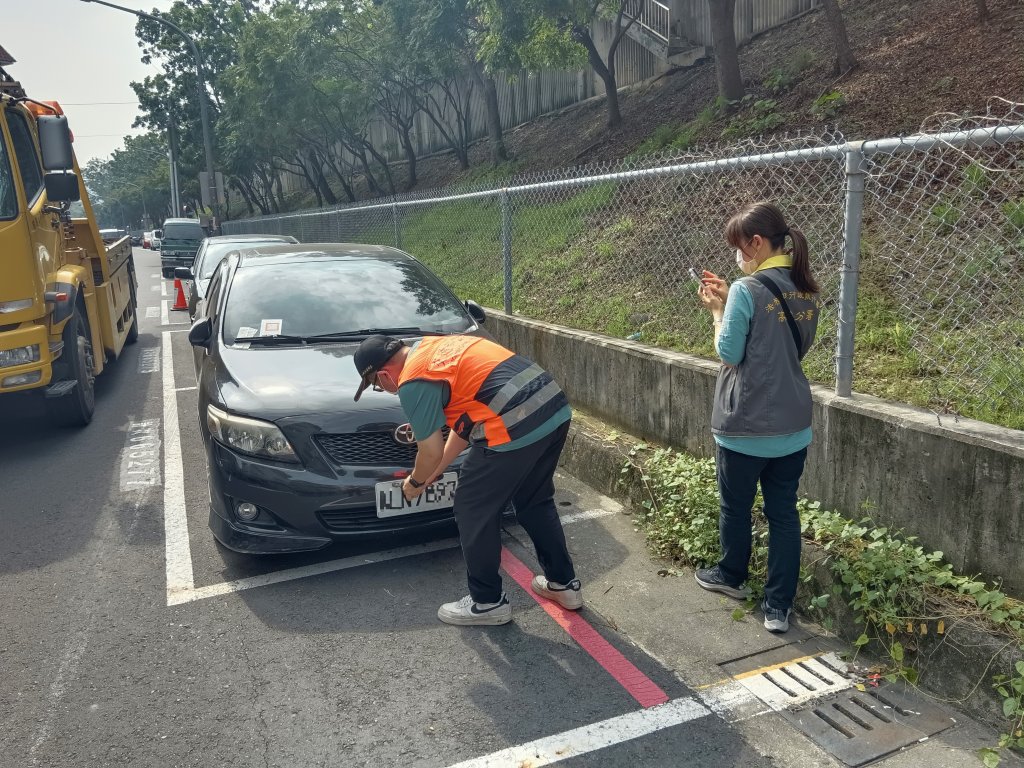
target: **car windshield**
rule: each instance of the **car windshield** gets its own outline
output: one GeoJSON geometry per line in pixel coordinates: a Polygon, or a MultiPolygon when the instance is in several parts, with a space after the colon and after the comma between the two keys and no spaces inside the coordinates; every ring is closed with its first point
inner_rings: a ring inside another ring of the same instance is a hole
{"type": "Polygon", "coordinates": [[[215,271],[218,264],[228,253],[242,249],[282,243],[281,240],[256,241],[248,240],[243,242],[236,241],[232,242],[224,242],[208,243],[201,254],[202,261],[199,265],[199,270],[196,274],[197,279],[210,279],[215,271]]]}
{"type": "Polygon", "coordinates": [[[163,239],[170,240],[202,240],[206,235],[197,221],[196,223],[169,223],[165,225],[163,232],[163,239]]]}
{"type": "Polygon", "coordinates": [[[425,332],[460,333],[473,328],[473,322],[457,299],[441,281],[418,262],[411,260],[390,260],[346,259],[329,261],[307,261],[241,267],[235,274],[227,301],[223,327],[224,341],[230,344],[248,337],[281,334],[297,337],[349,332],[370,328],[416,328],[425,332]]]}

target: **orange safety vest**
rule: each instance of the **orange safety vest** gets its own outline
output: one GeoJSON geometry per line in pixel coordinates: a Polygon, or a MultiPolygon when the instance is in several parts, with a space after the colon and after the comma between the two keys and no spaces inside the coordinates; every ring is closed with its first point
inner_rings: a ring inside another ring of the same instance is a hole
{"type": "Polygon", "coordinates": [[[483,440],[490,447],[501,445],[529,433],[568,403],[567,398],[549,373],[529,360],[487,339],[473,336],[454,335],[424,338],[407,357],[398,385],[417,380],[447,382],[451,392],[444,410],[447,425],[464,439],[483,440]]]}

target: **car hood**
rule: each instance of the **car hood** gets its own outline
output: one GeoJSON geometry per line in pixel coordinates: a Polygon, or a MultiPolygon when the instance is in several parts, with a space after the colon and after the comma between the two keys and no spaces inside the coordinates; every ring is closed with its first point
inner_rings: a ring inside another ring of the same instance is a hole
{"type": "Polygon", "coordinates": [[[393,411],[400,406],[397,396],[366,390],[358,403],[353,400],[360,381],[352,357],[359,343],[346,343],[296,347],[221,347],[217,378],[218,389],[223,405],[231,411],[270,420],[315,414],[380,410],[393,411]]]}

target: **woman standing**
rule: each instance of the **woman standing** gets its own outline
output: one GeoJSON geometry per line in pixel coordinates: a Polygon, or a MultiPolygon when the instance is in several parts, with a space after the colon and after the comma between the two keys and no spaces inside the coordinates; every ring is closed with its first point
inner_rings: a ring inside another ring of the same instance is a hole
{"type": "Polygon", "coordinates": [[[772,203],[758,202],[741,209],[725,224],[725,240],[736,249],[737,265],[746,276],[731,286],[712,272],[704,271],[699,296],[714,318],[716,351],[723,362],[716,385],[711,428],[717,445],[716,465],[721,504],[719,528],[722,557],[716,566],[697,570],[696,579],[701,587],[739,598],[748,597],[746,582],[752,548],[751,512],[759,481],[769,530],[767,578],[762,606],[765,628],[773,632],[787,632],[799,575],[801,540],[797,493],[811,436],[812,402],[810,388],[800,363],[814,341],[818,318],[818,285],[811,273],[805,235],[787,224],[781,211],[772,203]],[[793,247],[786,252],[787,238],[793,247]]]}

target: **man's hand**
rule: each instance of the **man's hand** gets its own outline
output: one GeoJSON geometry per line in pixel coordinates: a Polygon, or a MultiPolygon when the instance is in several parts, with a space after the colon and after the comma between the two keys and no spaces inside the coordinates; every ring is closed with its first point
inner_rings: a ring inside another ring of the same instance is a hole
{"type": "Polygon", "coordinates": [[[414,487],[409,480],[410,475],[403,480],[402,487],[403,495],[407,501],[413,501],[423,493],[428,484],[426,483],[418,488],[414,487]]]}

